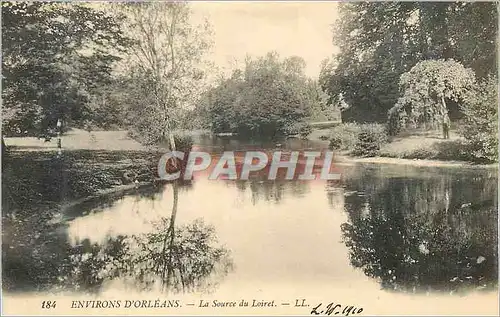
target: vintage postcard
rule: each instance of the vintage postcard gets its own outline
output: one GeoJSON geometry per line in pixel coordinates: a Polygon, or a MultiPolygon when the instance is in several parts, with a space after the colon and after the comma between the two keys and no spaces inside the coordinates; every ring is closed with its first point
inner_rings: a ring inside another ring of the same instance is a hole
{"type": "Polygon", "coordinates": [[[81,2],[1,1],[2,70],[2,204],[1,247],[2,315],[120,316],[125,315],[174,316],[250,315],[257,316],[320,316],[499,315],[498,276],[498,2],[441,2],[189,1],[81,2]]]}

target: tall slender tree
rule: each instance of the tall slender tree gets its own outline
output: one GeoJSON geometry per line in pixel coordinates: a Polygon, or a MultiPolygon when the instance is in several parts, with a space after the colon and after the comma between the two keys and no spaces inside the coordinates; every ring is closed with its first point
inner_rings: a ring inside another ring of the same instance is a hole
{"type": "Polygon", "coordinates": [[[178,117],[182,109],[193,106],[205,82],[204,64],[202,58],[210,47],[209,24],[196,25],[192,22],[189,4],[181,2],[172,2],[162,3],[154,2],[152,3],[133,3],[120,5],[119,10],[127,16],[125,28],[129,31],[135,42],[126,61],[125,70],[129,73],[130,95],[130,114],[133,118],[133,128],[140,136],[141,141],[148,143],[156,143],[165,139],[169,140],[171,148],[176,149],[172,131],[178,126],[178,117]]]}

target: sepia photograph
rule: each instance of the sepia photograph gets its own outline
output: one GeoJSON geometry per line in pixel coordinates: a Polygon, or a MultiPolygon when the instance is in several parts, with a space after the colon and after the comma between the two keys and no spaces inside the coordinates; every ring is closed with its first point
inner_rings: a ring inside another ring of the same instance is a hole
{"type": "Polygon", "coordinates": [[[499,316],[498,151],[498,38],[500,5],[496,2],[338,1],[1,1],[1,136],[1,315],[6,316],[216,316],[499,316]]]}

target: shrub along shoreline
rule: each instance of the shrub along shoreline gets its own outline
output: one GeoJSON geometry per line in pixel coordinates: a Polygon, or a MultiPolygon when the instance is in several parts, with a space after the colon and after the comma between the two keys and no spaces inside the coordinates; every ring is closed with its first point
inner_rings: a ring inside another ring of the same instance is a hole
{"type": "Polygon", "coordinates": [[[334,127],[322,133],[319,139],[328,141],[330,149],[338,152],[343,161],[349,160],[359,162],[388,163],[398,163],[398,160],[405,160],[407,164],[416,160],[426,160],[429,165],[459,165],[470,164],[474,166],[496,166],[496,161],[483,157],[475,155],[476,153],[471,149],[467,140],[462,138],[448,139],[446,140],[432,137],[413,135],[406,137],[392,137],[388,135],[386,125],[373,123],[366,124],[350,123],[345,123],[334,127]],[[448,164],[437,163],[439,162],[447,162],[448,164]]]}

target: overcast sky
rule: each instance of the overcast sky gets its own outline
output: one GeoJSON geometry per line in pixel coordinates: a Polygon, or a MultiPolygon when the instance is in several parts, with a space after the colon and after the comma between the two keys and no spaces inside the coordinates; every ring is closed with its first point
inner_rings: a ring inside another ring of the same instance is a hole
{"type": "Polygon", "coordinates": [[[253,3],[245,2],[195,2],[191,3],[195,19],[207,16],[214,30],[214,36],[215,46],[210,58],[221,68],[230,69],[235,61],[242,62],[247,54],[254,56],[261,56],[270,51],[276,51],[283,57],[294,55],[301,56],[307,62],[306,74],[311,77],[317,77],[320,70],[320,64],[323,59],[331,56],[335,49],[332,43],[331,25],[335,22],[337,4],[333,2],[260,2],[253,3]]]}

